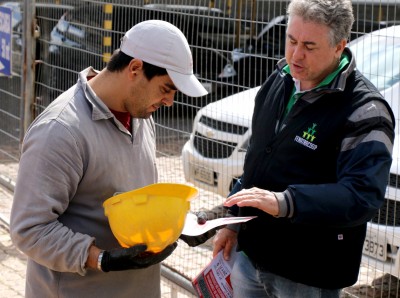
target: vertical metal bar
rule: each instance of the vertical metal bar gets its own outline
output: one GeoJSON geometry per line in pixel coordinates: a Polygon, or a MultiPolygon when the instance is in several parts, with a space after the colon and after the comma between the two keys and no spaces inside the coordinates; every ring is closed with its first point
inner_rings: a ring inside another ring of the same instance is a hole
{"type": "Polygon", "coordinates": [[[238,0],[237,3],[236,17],[237,19],[237,28],[235,40],[235,47],[238,48],[240,47],[240,43],[241,27],[241,18],[242,4],[242,0],[238,0]]]}
{"type": "Polygon", "coordinates": [[[21,144],[26,131],[33,119],[32,109],[35,95],[34,82],[35,84],[35,58],[36,42],[34,36],[36,28],[35,0],[27,0],[23,2],[23,35],[22,58],[21,81],[21,95],[20,116],[21,114],[20,144],[21,144]]]}

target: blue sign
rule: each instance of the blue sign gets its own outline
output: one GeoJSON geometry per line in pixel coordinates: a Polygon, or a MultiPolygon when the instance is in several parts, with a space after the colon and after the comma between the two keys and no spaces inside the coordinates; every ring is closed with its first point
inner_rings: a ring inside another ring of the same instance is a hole
{"type": "Polygon", "coordinates": [[[12,44],[11,40],[12,32],[12,12],[10,8],[4,7],[0,7],[0,75],[2,74],[7,76],[11,76],[11,72],[12,44]]]}

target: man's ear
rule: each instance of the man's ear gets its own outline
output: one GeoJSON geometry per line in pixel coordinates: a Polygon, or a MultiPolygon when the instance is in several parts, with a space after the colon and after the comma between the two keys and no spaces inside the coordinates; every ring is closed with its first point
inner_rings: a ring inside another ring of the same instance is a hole
{"type": "Polygon", "coordinates": [[[133,76],[137,75],[137,71],[143,70],[142,69],[143,65],[143,61],[135,58],[131,60],[128,66],[128,70],[129,74],[133,76]]]}
{"type": "Polygon", "coordinates": [[[336,54],[338,59],[340,59],[341,55],[343,52],[347,44],[347,40],[346,39],[342,39],[336,46],[336,54]]]}

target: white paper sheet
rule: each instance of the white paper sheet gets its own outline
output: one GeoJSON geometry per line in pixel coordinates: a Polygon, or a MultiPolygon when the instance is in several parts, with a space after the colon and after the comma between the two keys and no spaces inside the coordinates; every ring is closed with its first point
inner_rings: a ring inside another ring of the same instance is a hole
{"type": "Polygon", "coordinates": [[[197,216],[192,213],[188,213],[186,217],[185,224],[183,229],[182,234],[189,236],[197,236],[205,233],[210,230],[219,226],[249,221],[257,216],[243,217],[229,217],[219,218],[211,220],[208,220],[205,224],[201,225],[197,223],[197,216]]]}

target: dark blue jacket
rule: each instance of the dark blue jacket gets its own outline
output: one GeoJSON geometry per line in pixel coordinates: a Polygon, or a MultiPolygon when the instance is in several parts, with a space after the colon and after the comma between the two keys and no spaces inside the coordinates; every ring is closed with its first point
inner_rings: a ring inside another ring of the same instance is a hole
{"type": "Polygon", "coordinates": [[[348,47],[345,51],[351,61],[328,86],[315,89],[302,96],[295,104],[284,120],[282,116],[294,86],[291,75],[281,71],[286,63],[284,59],[279,62],[277,69],[263,85],[256,97],[252,125],[252,135],[245,161],[242,188],[258,187],[276,192],[284,192],[289,207],[287,217],[276,218],[254,208],[239,208],[238,216],[258,215],[258,217],[242,225],[238,235],[239,249],[244,251],[257,266],[297,282],[324,288],[341,288],[352,285],[357,281],[367,223],[382,205],[389,175],[394,137],[394,116],[388,104],[377,90],[355,67],[355,61],[348,47]]]}

